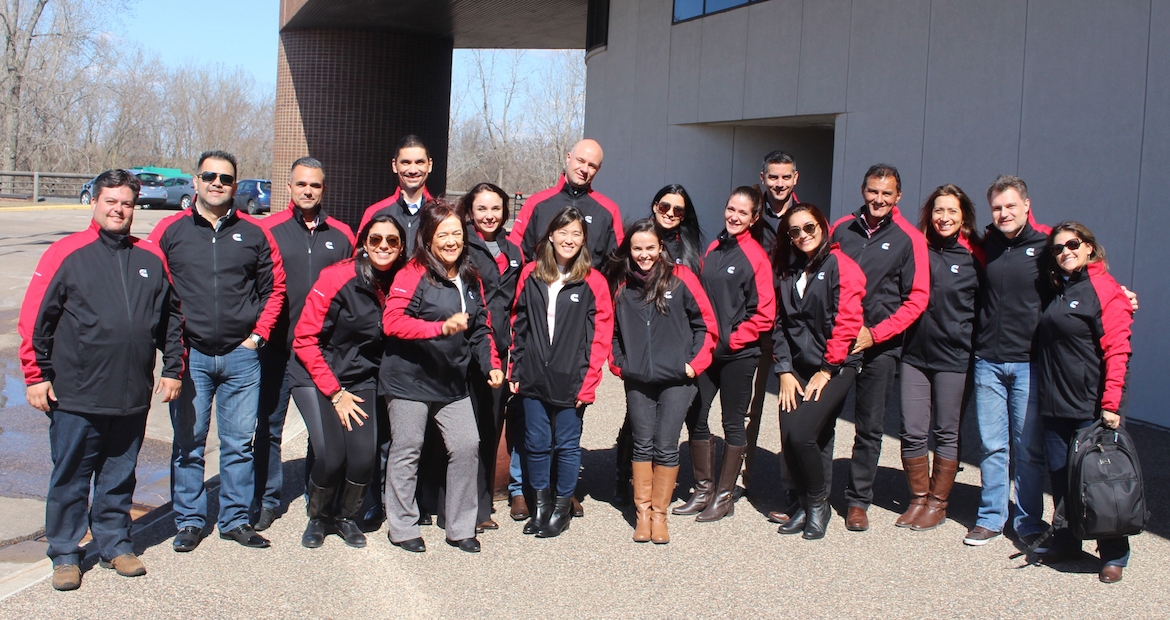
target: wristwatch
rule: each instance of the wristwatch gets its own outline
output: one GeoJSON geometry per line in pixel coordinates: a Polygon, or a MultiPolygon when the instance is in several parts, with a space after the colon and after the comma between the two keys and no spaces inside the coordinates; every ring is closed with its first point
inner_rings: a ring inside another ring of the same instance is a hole
{"type": "Polygon", "coordinates": [[[257,333],[252,333],[248,338],[253,342],[257,349],[263,348],[267,341],[257,333]]]}

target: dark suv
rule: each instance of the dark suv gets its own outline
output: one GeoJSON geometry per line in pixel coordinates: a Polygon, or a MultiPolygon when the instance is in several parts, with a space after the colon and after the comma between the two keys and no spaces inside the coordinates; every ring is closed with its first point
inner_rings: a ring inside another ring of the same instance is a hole
{"type": "Polygon", "coordinates": [[[239,181],[234,199],[234,205],[236,209],[243,210],[252,215],[270,211],[271,181],[258,179],[245,179],[239,181]]]}

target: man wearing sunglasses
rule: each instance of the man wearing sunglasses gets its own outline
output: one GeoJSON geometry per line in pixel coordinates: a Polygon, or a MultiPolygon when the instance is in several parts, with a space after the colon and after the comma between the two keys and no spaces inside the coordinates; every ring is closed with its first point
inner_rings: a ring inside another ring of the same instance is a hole
{"type": "Polygon", "coordinates": [[[256,428],[261,376],[259,350],[270,339],[285,299],[285,284],[280,252],[272,236],[254,218],[236,212],[232,205],[237,173],[236,157],[224,151],[206,151],[200,156],[194,183],[198,197],[192,208],[162,220],[148,238],[164,253],[185,318],[184,332],[190,369],[184,376],[181,396],[169,406],[174,434],[171,470],[171,491],[178,531],[172,544],[176,552],[190,552],[200,543],[207,518],[204,456],[213,400],[220,443],[220,496],[218,522],[221,537],[249,547],[268,547],[268,541],[255,532],[249,520],[255,485],[252,439],[256,428]]]}
{"type": "Polygon", "coordinates": [[[254,446],[255,470],[255,496],[252,508],[256,531],[264,531],[272,524],[281,505],[283,474],[281,455],[282,434],[289,402],[290,375],[303,372],[306,386],[310,378],[299,362],[290,360],[294,328],[299,320],[308,293],[324,268],[352,255],[355,241],[353,232],[346,224],[327,215],[321,206],[326,187],[322,162],[311,157],[302,157],[292,164],[287,185],[291,201],[286,209],[261,220],[261,226],[271,234],[280,251],[285,275],[287,305],[283,306],[267,345],[260,351],[261,369],[260,397],[254,446]]]}

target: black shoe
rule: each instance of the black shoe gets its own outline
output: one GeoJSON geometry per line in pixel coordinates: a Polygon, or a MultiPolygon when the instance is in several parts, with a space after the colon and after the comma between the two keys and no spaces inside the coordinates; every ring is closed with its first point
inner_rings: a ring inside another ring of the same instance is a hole
{"type": "Polygon", "coordinates": [[[536,537],[541,538],[549,538],[558,536],[563,532],[568,529],[572,519],[572,496],[567,497],[557,497],[555,501],[555,505],[551,515],[548,520],[547,524],[536,533],[536,537]]]}
{"type": "Polygon", "coordinates": [[[529,535],[536,534],[542,530],[548,523],[553,509],[553,491],[549,489],[535,491],[536,509],[532,513],[531,519],[527,522],[523,528],[523,533],[529,535]]]}
{"type": "Polygon", "coordinates": [[[375,505],[370,507],[362,517],[361,524],[364,532],[373,532],[379,530],[385,519],[384,511],[381,505],[375,505]]]}
{"type": "Polygon", "coordinates": [[[326,533],[326,527],[324,522],[319,519],[314,518],[310,519],[302,536],[302,545],[306,548],[318,548],[322,546],[326,533]]]}
{"type": "Polygon", "coordinates": [[[429,526],[433,524],[432,516],[428,513],[423,512],[420,516],[417,522],[417,525],[422,526],[429,526]]]}
{"type": "Polygon", "coordinates": [[[423,538],[418,537],[399,542],[389,539],[392,544],[409,552],[416,553],[421,553],[426,551],[426,546],[423,538]]]}
{"type": "Polygon", "coordinates": [[[446,539],[446,543],[451,546],[456,547],[465,552],[472,553],[479,553],[481,550],[481,546],[479,542],[475,537],[455,541],[450,539],[446,539]]]}
{"type": "Polygon", "coordinates": [[[806,514],[806,521],[802,537],[807,540],[818,540],[824,538],[829,522],[831,521],[832,513],[831,507],[826,496],[826,498],[818,500],[809,499],[806,514]]]}
{"type": "Polygon", "coordinates": [[[807,511],[802,507],[798,507],[795,512],[791,513],[789,521],[781,524],[777,530],[779,534],[786,535],[800,534],[804,531],[807,518],[807,511]]]}
{"type": "Polygon", "coordinates": [[[277,517],[275,509],[269,508],[262,508],[254,528],[258,532],[268,529],[273,523],[277,517]]]}
{"type": "Polygon", "coordinates": [[[229,540],[233,540],[245,547],[254,548],[268,548],[270,545],[269,541],[255,532],[251,525],[243,524],[227,532],[221,531],[219,535],[221,539],[229,540]]]}
{"type": "Polygon", "coordinates": [[[367,544],[367,540],[365,535],[354,520],[343,518],[337,518],[334,524],[336,533],[344,540],[346,545],[355,548],[364,548],[367,544]]]}
{"type": "Polygon", "coordinates": [[[186,527],[180,528],[173,541],[173,549],[177,552],[189,552],[195,549],[201,541],[201,536],[202,532],[201,528],[194,526],[184,526],[186,527]]]}

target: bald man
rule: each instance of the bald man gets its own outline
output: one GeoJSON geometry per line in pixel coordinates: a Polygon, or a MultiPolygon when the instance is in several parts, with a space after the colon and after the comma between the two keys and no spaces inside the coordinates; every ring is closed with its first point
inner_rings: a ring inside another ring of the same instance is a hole
{"type": "Polygon", "coordinates": [[[591,188],[591,183],[602,164],[603,152],[599,143],[591,139],[582,139],[566,154],[565,170],[556,186],[529,196],[517,216],[508,240],[520,247],[527,261],[535,260],[535,249],[555,215],[566,206],[576,207],[582,212],[587,223],[588,247],[594,268],[601,266],[607,256],[615,250],[623,239],[622,218],[619,208],[613,201],[591,188]]]}

